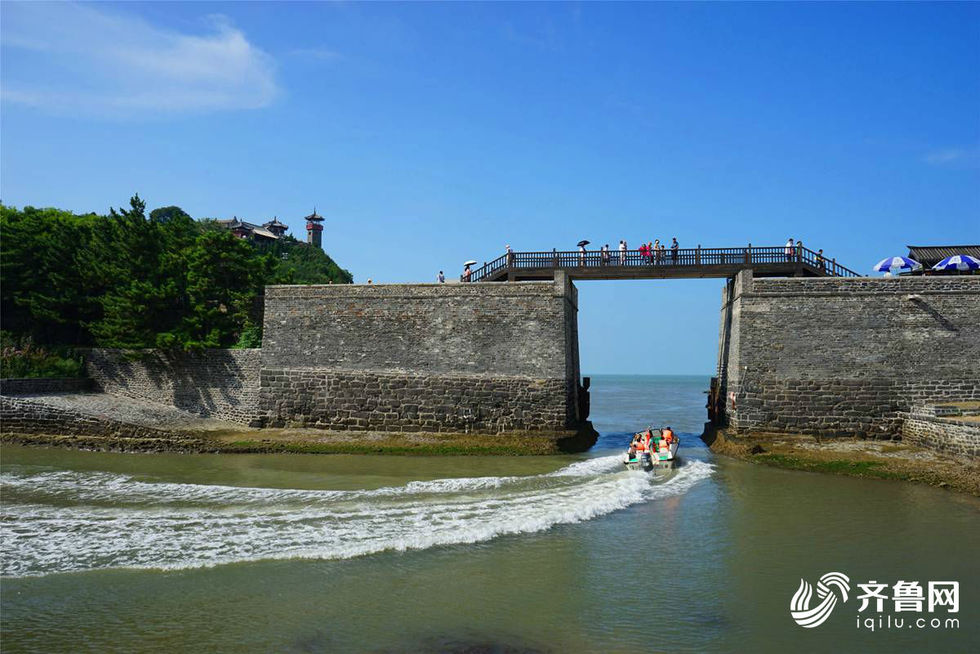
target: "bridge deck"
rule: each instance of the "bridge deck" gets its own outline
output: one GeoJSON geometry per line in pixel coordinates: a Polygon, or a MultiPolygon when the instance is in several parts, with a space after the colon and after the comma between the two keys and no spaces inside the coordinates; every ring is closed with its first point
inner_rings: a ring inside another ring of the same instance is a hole
{"type": "Polygon", "coordinates": [[[504,255],[472,271],[469,281],[512,281],[552,279],[556,270],[562,270],[575,279],[647,279],[670,278],[728,278],[745,269],[752,269],[756,276],[859,276],[857,273],[807,248],[794,248],[788,255],[784,246],[772,247],[704,248],[669,250],[649,254],[636,250],[603,252],[598,250],[588,251],[516,252],[504,255]]]}

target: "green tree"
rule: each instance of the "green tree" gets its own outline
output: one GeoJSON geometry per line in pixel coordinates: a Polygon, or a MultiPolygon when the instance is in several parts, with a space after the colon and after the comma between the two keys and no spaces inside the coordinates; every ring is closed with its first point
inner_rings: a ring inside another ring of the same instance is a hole
{"type": "Polygon", "coordinates": [[[159,224],[145,219],[145,204],[137,194],[130,201],[130,210],[110,210],[110,216],[99,223],[94,233],[93,246],[88,253],[93,286],[104,288],[101,300],[104,316],[89,326],[99,346],[133,349],[156,345],[156,333],[166,331],[179,317],[172,314],[175,290],[169,286],[161,264],[164,245],[162,239],[164,233],[159,224]]]}
{"type": "Polygon", "coordinates": [[[320,248],[310,246],[297,240],[290,235],[279,239],[268,249],[277,264],[272,275],[265,283],[270,284],[324,284],[331,283],[340,284],[353,282],[353,276],[347,271],[341,268],[320,248]]]}
{"type": "Polygon", "coordinates": [[[150,220],[157,223],[166,224],[172,221],[176,221],[187,224],[193,222],[192,217],[179,207],[175,206],[159,207],[151,211],[149,216],[150,220]]]}
{"type": "Polygon", "coordinates": [[[5,329],[29,335],[38,343],[84,343],[87,339],[83,324],[97,315],[100,309],[87,288],[85,276],[79,270],[78,253],[87,248],[95,218],[92,214],[80,216],[54,209],[38,209],[27,207],[21,211],[0,204],[0,311],[5,329]]]}
{"type": "Polygon", "coordinates": [[[165,338],[163,344],[179,345],[186,348],[229,347],[235,344],[248,325],[261,287],[261,281],[269,272],[273,260],[260,254],[246,242],[227,232],[208,231],[199,235],[194,245],[187,252],[187,292],[190,310],[176,330],[165,338]]]}

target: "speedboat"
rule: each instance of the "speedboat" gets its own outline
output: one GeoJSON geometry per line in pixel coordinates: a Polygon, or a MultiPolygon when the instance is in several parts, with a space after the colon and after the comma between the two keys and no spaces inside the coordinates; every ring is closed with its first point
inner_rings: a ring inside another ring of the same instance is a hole
{"type": "Polygon", "coordinates": [[[642,438],[649,434],[650,438],[650,445],[649,450],[637,450],[631,447],[623,454],[623,463],[629,469],[635,469],[648,471],[655,469],[669,469],[674,468],[677,462],[676,454],[679,444],[679,439],[674,433],[668,444],[661,430],[648,429],[635,435],[634,438],[642,438]]]}

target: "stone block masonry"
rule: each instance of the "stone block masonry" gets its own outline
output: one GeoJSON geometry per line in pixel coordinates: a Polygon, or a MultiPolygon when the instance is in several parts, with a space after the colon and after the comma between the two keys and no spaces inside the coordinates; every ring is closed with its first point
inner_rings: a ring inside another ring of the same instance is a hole
{"type": "Polygon", "coordinates": [[[980,457],[980,423],[963,418],[945,418],[931,415],[917,407],[911,412],[902,414],[902,436],[905,441],[951,454],[974,458],[980,457]]]}
{"type": "Polygon", "coordinates": [[[927,276],[884,278],[815,278],[753,279],[749,271],[741,273],[724,292],[719,350],[719,376],[728,400],[727,409],[730,425],[740,433],[768,431],[822,435],[897,436],[902,433],[902,417],[911,407],[935,402],[980,399],[980,321],[980,276],[927,276]]]}
{"type": "Polygon", "coordinates": [[[561,274],[555,281],[496,284],[434,284],[275,286],[266,288],[260,404],[267,425],[306,425],[334,429],[372,429],[406,431],[455,431],[496,432],[514,430],[555,432],[578,428],[585,417],[579,415],[578,388],[577,296],[574,286],[561,274]]]}
{"type": "Polygon", "coordinates": [[[180,409],[206,417],[255,426],[261,424],[258,402],[261,354],[259,349],[223,350],[206,350],[200,353],[167,352],[152,350],[130,353],[108,349],[92,349],[86,352],[86,367],[97,388],[106,393],[168,404],[180,409]]]}
{"type": "Polygon", "coordinates": [[[269,425],[282,427],[296,425],[341,429],[411,432],[417,431],[484,432],[562,430],[566,423],[566,384],[560,379],[493,378],[469,375],[431,375],[307,369],[278,370],[264,369],[262,373],[261,403],[270,413],[269,425]]]}

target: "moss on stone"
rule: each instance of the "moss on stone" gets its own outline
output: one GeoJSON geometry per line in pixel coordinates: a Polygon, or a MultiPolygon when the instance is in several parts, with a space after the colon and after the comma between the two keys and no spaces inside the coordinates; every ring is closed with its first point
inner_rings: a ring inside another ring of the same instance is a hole
{"type": "Polygon", "coordinates": [[[724,430],[710,428],[701,436],[713,452],[751,462],[787,469],[877,479],[906,481],[931,485],[980,496],[980,461],[962,457],[953,457],[904,443],[847,438],[820,439],[796,434],[766,433],[746,435],[735,435],[724,430]]]}
{"type": "Polygon", "coordinates": [[[105,451],[141,452],[251,453],[422,455],[498,455],[509,456],[562,454],[581,451],[594,444],[597,434],[588,423],[586,428],[578,432],[562,432],[551,434],[532,432],[512,432],[500,434],[482,434],[330,431],[311,429],[253,429],[195,432],[186,430],[161,437],[135,434],[131,437],[117,434],[97,435],[83,435],[3,432],[2,442],[36,446],[52,446],[105,451]]]}

